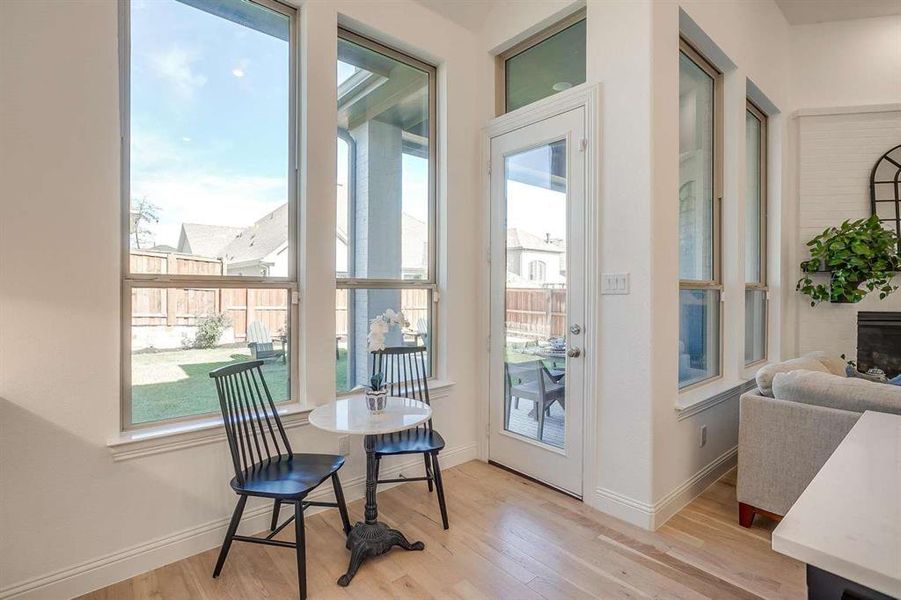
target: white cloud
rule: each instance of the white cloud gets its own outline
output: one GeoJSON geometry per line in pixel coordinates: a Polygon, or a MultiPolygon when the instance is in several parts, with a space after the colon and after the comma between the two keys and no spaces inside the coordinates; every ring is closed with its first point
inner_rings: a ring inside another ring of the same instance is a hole
{"type": "MultiPolygon", "coordinates": [[[[131,140],[131,168],[133,173],[177,168],[185,164],[190,150],[186,148],[184,143],[176,143],[172,138],[164,136],[145,128],[135,126],[132,131],[131,140]]],[[[190,138],[181,138],[181,142],[190,141],[190,138]]]]}
{"type": "Polygon", "coordinates": [[[132,178],[131,196],[137,198],[146,197],[148,201],[159,207],[159,222],[150,226],[155,244],[177,245],[181,226],[184,222],[246,227],[287,201],[287,178],[240,175],[230,176],[201,171],[186,171],[180,170],[159,172],[132,178]]]}
{"type": "Polygon", "coordinates": [[[566,194],[511,180],[507,182],[507,227],[522,229],[539,237],[544,238],[547,233],[556,238],[566,239],[566,194]]]}
{"type": "Polygon", "coordinates": [[[250,60],[246,58],[242,58],[235,64],[231,70],[231,75],[239,79],[244,78],[248,73],[248,68],[250,65],[250,60]]]}
{"type": "Polygon", "coordinates": [[[191,51],[177,45],[173,45],[166,50],[152,53],[148,56],[149,64],[156,75],[170,84],[174,95],[180,100],[189,101],[193,98],[195,91],[206,84],[207,78],[202,74],[195,73],[191,65],[200,59],[199,52],[191,51]]]}

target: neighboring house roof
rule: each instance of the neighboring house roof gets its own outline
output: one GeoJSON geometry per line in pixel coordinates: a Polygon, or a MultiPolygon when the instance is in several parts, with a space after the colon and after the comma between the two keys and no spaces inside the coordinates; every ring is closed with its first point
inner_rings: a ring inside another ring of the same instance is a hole
{"type": "MultiPolygon", "coordinates": [[[[248,228],[243,228],[183,223],[178,251],[188,254],[223,258],[230,264],[245,263],[262,260],[287,244],[288,226],[288,207],[286,203],[260,219],[248,228]]],[[[427,271],[429,256],[428,240],[429,236],[428,224],[404,212],[402,218],[402,262],[405,271],[427,271]]],[[[339,226],[336,232],[337,243],[343,246],[347,244],[347,233],[339,226]]]]}
{"type": "Polygon", "coordinates": [[[179,251],[178,249],[169,245],[162,244],[164,245],[156,245],[148,249],[150,251],[164,253],[178,253],[179,251]]]}
{"type": "Polygon", "coordinates": [[[288,205],[284,204],[263,217],[247,228],[239,231],[238,235],[224,248],[216,255],[225,259],[229,263],[243,263],[261,260],[280,248],[287,243],[288,229],[288,205]]]}
{"type": "Polygon", "coordinates": [[[179,240],[178,251],[182,253],[208,257],[219,257],[223,249],[242,232],[244,228],[224,226],[190,223],[183,223],[179,240]]]}
{"type": "Polygon", "coordinates": [[[533,234],[517,228],[511,228],[507,230],[507,248],[549,252],[559,254],[564,252],[564,248],[559,245],[561,241],[555,240],[549,241],[533,234]]]}

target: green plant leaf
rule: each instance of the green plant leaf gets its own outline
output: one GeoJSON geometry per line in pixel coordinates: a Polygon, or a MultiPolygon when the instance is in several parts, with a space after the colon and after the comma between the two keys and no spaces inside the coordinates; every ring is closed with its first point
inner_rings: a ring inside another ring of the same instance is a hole
{"type": "Polygon", "coordinates": [[[806,243],[811,257],[800,264],[802,273],[818,273],[824,266],[830,273],[828,285],[814,285],[809,276],[802,277],[796,284],[796,290],[812,299],[812,306],[824,300],[854,302],[862,300],[868,293],[875,292],[882,298],[897,290],[898,286],[890,285],[893,274],[901,268],[901,258],[898,254],[898,237],[895,232],[884,229],[878,217],[874,215],[866,219],[844,220],[839,227],[829,227],[806,243]]]}

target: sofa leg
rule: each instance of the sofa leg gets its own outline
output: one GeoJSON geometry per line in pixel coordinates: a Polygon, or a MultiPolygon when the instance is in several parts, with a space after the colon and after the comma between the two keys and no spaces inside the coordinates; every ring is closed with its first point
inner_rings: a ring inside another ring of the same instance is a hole
{"type": "Polygon", "coordinates": [[[739,502],[739,524],[743,527],[749,528],[752,526],[756,510],[753,506],[739,502]]]}

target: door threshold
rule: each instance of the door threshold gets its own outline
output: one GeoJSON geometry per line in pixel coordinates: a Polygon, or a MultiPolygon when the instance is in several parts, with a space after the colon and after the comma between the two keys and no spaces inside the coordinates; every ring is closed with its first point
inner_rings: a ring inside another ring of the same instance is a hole
{"type": "Polygon", "coordinates": [[[532,482],[567,496],[575,499],[579,501],[583,501],[582,496],[578,495],[566,490],[553,485],[504,465],[489,459],[488,462],[491,465],[511,473],[532,482]]]}

